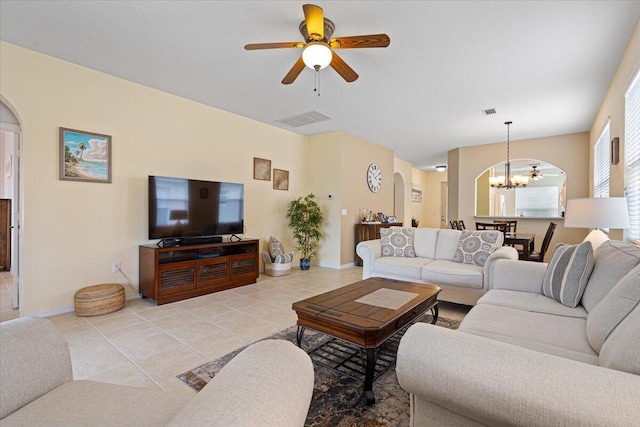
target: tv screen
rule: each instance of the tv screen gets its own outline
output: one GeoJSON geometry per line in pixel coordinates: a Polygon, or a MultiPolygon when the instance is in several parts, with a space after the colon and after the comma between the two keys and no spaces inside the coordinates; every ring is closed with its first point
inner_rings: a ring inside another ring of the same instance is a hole
{"type": "Polygon", "coordinates": [[[206,181],[157,176],[149,176],[149,239],[157,239],[181,237],[194,237],[236,234],[242,234],[244,227],[243,223],[244,215],[244,184],[206,181]]]}

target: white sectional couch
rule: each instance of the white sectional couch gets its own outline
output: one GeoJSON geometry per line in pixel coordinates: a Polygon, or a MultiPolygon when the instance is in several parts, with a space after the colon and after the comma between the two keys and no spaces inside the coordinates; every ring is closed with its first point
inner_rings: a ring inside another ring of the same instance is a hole
{"type": "MultiPolygon", "coordinates": [[[[413,228],[413,242],[415,257],[383,256],[381,239],[361,242],[356,246],[356,251],[363,261],[363,279],[371,277],[382,277],[399,280],[439,285],[443,289],[439,295],[439,300],[449,301],[463,304],[472,305],[488,290],[488,285],[496,261],[500,259],[518,260],[517,251],[511,247],[502,247],[503,235],[495,231],[485,231],[477,233],[490,233],[497,234],[496,250],[488,257],[483,266],[453,261],[463,231],[445,229],[413,228]]],[[[391,231],[400,227],[390,227],[391,231]]]]}
{"type": "Polygon", "coordinates": [[[311,360],[305,352],[285,340],[264,340],[247,347],[234,358],[193,398],[179,392],[170,392],[83,380],[73,380],[71,362],[68,344],[56,327],[48,320],[37,318],[21,318],[0,324],[0,425],[4,427],[15,426],[165,426],[300,427],[304,425],[313,392],[314,372],[311,360]]]}
{"type": "Polygon", "coordinates": [[[548,264],[520,261],[496,260],[489,284],[491,288],[468,313],[457,331],[421,324],[413,325],[403,337],[398,351],[397,374],[401,386],[411,394],[411,426],[625,426],[640,425],[640,248],[621,242],[610,241],[601,244],[594,252],[594,263],[579,304],[573,308],[544,295],[541,287],[548,264]]]}

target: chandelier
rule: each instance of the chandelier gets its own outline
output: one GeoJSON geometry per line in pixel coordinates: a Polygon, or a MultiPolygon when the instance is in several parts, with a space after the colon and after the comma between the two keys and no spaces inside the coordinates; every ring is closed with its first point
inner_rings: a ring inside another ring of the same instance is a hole
{"type": "Polygon", "coordinates": [[[505,164],[505,174],[502,176],[489,176],[489,182],[492,187],[509,189],[517,187],[526,187],[529,180],[528,176],[517,175],[511,176],[511,168],[509,154],[510,156],[510,129],[511,121],[508,121],[503,124],[507,125],[508,132],[507,139],[507,160],[505,164]]]}

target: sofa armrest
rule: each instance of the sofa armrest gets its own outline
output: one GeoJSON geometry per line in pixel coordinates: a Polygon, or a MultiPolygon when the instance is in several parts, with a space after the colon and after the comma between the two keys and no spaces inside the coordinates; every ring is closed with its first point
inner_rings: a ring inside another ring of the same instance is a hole
{"type": "Polygon", "coordinates": [[[25,317],[5,322],[0,324],[0,420],[8,415],[59,386],[73,379],[72,368],[68,344],[61,332],[49,320],[33,317],[25,317]]]}
{"type": "Polygon", "coordinates": [[[264,340],[251,345],[237,355],[179,412],[169,424],[171,426],[190,426],[199,425],[227,427],[299,427],[304,425],[311,400],[314,384],[314,368],[308,355],[290,342],[282,340],[264,340]]]}
{"type": "Polygon", "coordinates": [[[596,425],[619,426],[635,425],[640,417],[638,398],[640,394],[640,377],[618,371],[546,354],[482,337],[425,324],[416,324],[407,331],[400,343],[396,370],[400,385],[408,392],[465,417],[487,425],[521,425],[525,426],[562,425],[596,425]]]}
{"type": "Polygon", "coordinates": [[[357,244],[356,251],[357,255],[362,259],[363,263],[363,274],[362,278],[366,279],[372,276],[373,272],[373,264],[376,259],[381,257],[381,253],[382,249],[381,238],[376,240],[363,241],[357,244]]]}
{"type": "Polygon", "coordinates": [[[483,269],[483,289],[489,289],[489,285],[491,282],[491,278],[494,273],[494,265],[497,260],[518,260],[518,253],[516,249],[512,247],[508,246],[502,246],[489,255],[489,256],[485,262],[483,269]]]}
{"type": "Polygon", "coordinates": [[[506,260],[498,260],[493,264],[489,284],[489,289],[500,289],[511,290],[541,294],[542,292],[542,285],[548,264],[539,262],[506,260]]]}

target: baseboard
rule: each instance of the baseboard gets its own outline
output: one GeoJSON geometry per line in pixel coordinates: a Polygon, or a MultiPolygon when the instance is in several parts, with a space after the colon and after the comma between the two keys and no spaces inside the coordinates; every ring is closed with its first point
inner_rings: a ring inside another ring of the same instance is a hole
{"type": "MultiPolygon", "coordinates": [[[[27,314],[24,316],[40,317],[45,318],[43,317],[48,317],[63,314],[74,312],[75,310],[73,305],[65,306],[47,310],[40,311],[32,313],[27,314]]],[[[126,300],[138,299],[141,298],[141,295],[137,293],[128,293],[125,297],[126,300]]]]}
{"type": "Polygon", "coordinates": [[[340,270],[340,266],[335,264],[331,264],[319,262],[317,264],[313,264],[319,266],[317,267],[336,269],[340,270]]]}

